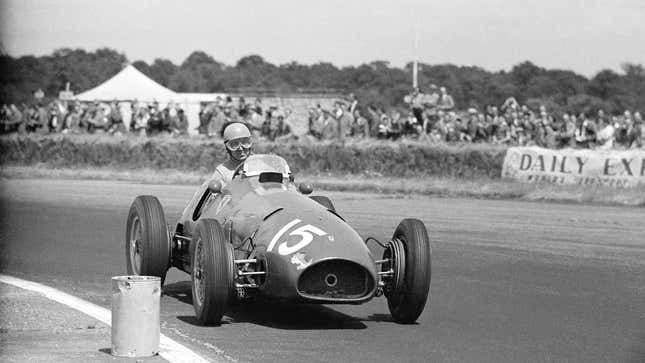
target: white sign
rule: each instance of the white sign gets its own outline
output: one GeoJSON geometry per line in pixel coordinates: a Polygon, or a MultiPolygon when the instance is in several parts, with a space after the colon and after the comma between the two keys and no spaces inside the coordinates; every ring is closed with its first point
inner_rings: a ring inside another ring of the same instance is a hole
{"type": "Polygon", "coordinates": [[[536,147],[512,147],[507,150],[502,170],[502,179],[512,179],[532,183],[545,182],[559,184],[588,185],[602,185],[620,188],[635,186],[641,184],[645,185],[645,150],[609,150],[565,149],[555,150],[536,147]]]}
{"type": "Polygon", "coordinates": [[[59,99],[64,101],[68,101],[73,99],[74,97],[74,93],[71,91],[60,91],[59,94],[59,99]]]}

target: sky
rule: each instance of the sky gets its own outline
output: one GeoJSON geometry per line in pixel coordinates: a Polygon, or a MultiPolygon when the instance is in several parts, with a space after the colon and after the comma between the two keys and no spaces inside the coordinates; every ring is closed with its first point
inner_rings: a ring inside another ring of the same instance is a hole
{"type": "Polygon", "coordinates": [[[432,64],[450,63],[462,66],[476,65],[492,71],[507,70],[526,59],[545,68],[568,69],[589,77],[602,69],[620,70],[620,65],[625,62],[645,64],[645,0],[546,0],[532,1],[510,0],[414,0],[385,1],[381,0],[317,0],[226,1],[92,0],[0,0],[0,38],[2,51],[13,56],[50,54],[53,50],[65,47],[93,50],[106,46],[124,53],[130,61],[143,60],[150,63],[156,58],[166,58],[179,65],[193,50],[203,50],[219,61],[231,65],[245,55],[258,54],[271,63],[281,64],[293,61],[308,64],[324,61],[340,66],[357,65],[375,60],[385,60],[400,68],[417,57],[421,62],[432,64]]]}

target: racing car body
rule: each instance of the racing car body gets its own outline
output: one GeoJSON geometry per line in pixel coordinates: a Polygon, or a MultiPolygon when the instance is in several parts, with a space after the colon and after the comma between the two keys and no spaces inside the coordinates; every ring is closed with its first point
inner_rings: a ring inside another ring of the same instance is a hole
{"type": "Polygon", "coordinates": [[[150,196],[137,196],[130,210],[126,234],[126,256],[129,273],[157,275],[164,278],[168,268],[175,267],[191,274],[193,302],[198,320],[204,324],[218,324],[228,304],[235,299],[241,300],[256,297],[324,304],[360,304],[384,293],[395,320],[404,323],[414,322],[425,307],[430,283],[430,249],[428,236],[424,224],[414,219],[404,219],[395,232],[393,239],[387,244],[382,258],[375,259],[363,239],[336,211],[328,197],[306,196],[312,189],[305,185],[297,186],[286,162],[276,155],[251,155],[235,172],[232,181],[226,185],[214,181],[203,183],[185,208],[172,233],[166,226],[163,211],[157,199],[150,196]]]}

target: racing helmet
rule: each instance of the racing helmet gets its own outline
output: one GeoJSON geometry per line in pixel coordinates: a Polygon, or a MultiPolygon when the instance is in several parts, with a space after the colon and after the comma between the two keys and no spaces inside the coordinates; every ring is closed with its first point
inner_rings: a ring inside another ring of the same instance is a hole
{"type": "Polygon", "coordinates": [[[223,134],[223,138],[227,151],[231,157],[237,161],[243,161],[250,153],[250,149],[252,145],[252,136],[248,128],[243,123],[235,122],[237,123],[232,123],[225,127],[223,134]]]}
{"type": "Polygon", "coordinates": [[[251,134],[248,128],[244,124],[237,122],[230,124],[226,126],[223,132],[223,137],[225,144],[229,141],[234,139],[247,137],[250,138],[251,134]]]}

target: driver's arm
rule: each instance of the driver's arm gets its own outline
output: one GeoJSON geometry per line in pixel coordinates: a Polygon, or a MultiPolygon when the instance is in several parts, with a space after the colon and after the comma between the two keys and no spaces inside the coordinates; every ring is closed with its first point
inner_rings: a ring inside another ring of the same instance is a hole
{"type": "Polygon", "coordinates": [[[217,180],[221,182],[222,186],[223,186],[229,183],[232,179],[234,174],[234,170],[231,170],[227,168],[224,164],[219,164],[216,168],[212,176],[211,175],[211,180],[217,180]]]}

